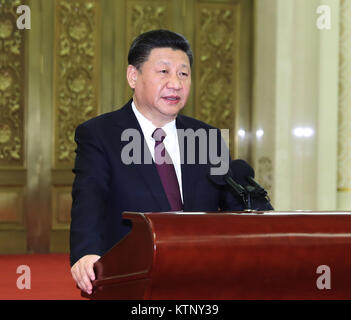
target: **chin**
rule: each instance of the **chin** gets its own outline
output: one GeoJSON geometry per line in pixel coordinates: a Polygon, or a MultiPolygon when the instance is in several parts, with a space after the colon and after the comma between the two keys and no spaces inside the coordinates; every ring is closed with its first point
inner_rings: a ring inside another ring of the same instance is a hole
{"type": "Polygon", "coordinates": [[[162,114],[166,115],[164,116],[176,117],[178,113],[182,110],[184,106],[175,105],[173,106],[165,106],[160,110],[162,114]]]}
{"type": "Polygon", "coordinates": [[[171,117],[175,118],[179,113],[182,109],[183,108],[176,108],[178,109],[169,110],[166,112],[164,114],[170,117],[171,117]]]}

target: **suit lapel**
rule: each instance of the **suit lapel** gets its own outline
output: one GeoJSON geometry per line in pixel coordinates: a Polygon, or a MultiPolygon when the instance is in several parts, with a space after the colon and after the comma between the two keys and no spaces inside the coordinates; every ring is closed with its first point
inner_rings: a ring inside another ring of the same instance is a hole
{"type": "MultiPolygon", "coordinates": [[[[147,164],[133,164],[130,165],[138,171],[145,185],[150,192],[155,202],[159,204],[160,211],[170,211],[170,206],[154,162],[147,164]]],[[[143,163],[144,159],[144,151],[148,154],[145,156],[149,159],[152,159],[150,152],[145,140],[143,133],[135,115],[132,109],[131,103],[132,101],[131,99],[126,105],[119,110],[118,115],[115,122],[118,127],[122,128],[122,133],[124,129],[134,129],[138,130],[141,136],[141,159],[143,163]]]]}
{"type": "MultiPolygon", "coordinates": [[[[183,194],[184,210],[190,210],[192,201],[194,194],[194,184],[195,180],[194,176],[194,172],[192,169],[192,165],[188,164],[187,157],[187,140],[178,133],[179,147],[180,151],[181,161],[182,188],[183,194]]],[[[177,129],[183,130],[187,129],[182,120],[180,115],[176,120],[176,125],[177,129]]]]}

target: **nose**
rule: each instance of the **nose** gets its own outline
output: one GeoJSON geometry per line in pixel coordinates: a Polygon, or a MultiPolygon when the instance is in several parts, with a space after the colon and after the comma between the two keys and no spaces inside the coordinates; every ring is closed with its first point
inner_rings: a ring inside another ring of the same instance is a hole
{"type": "Polygon", "coordinates": [[[169,80],[167,83],[167,88],[176,90],[180,90],[182,87],[182,82],[178,74],[175,73],[170,75],[169,80]]]}

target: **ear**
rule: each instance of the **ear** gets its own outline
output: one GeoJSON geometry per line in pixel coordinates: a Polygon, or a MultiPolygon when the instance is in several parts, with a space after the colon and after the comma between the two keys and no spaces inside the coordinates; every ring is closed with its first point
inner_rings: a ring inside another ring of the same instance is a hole
{"type": "Polygon", "coordinates": [[[129,86],[133,89],[135,88],[138,75],[138,71],[135,66],[131,65],[128,65],[127,70],[127,80],[129,84],[129,86]]]}

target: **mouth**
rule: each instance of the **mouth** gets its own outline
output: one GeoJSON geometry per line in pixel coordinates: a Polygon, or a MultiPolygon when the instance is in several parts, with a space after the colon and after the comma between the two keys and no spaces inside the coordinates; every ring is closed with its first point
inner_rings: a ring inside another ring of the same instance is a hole
{"type": "Polygon", "coordinates": [[[167,96],[163,96],[162,99],[168,103],[171,104],[177,104],[180,100],[180,96],[173,95],[169,95],[167,96]]]}

